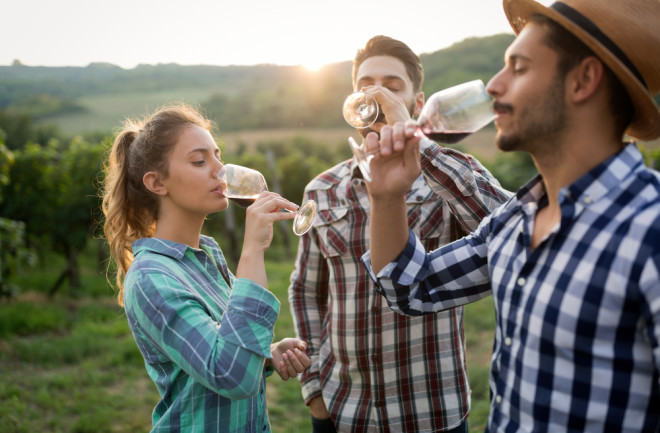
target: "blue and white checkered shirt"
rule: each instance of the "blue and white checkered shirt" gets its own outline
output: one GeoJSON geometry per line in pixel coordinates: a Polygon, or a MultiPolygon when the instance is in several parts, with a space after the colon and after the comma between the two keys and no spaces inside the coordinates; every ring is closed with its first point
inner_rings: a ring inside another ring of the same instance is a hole
{"type": "MultiPolygon", "coordinates": [[[[429,253],[412,234],[402,254],[379,273],[376,286],[396,311],[410,315],[436,312],[480,299],[492,293],[496,310],[496,330],[490,375],[491,405],[487,432],[543,431],[636,432],[659,432],[660,425],[660,174],[645,167],[642,156],[633,143],[560,192],[561,221],[535,250],[531,250],[530,243],[535,213],[548,202],[543,183],[538,177],[526,185],[508,202],[490,214],[470,236],[429,253]]],[[[374,280],[368,253],[362,258],[374,280]]]]}

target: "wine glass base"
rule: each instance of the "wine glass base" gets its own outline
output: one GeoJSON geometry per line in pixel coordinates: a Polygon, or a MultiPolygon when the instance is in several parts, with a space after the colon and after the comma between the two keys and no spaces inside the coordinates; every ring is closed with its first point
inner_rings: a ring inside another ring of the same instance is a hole
{"type": "Polygon", "coordinates": [[[308,200],[302,204],[296,212],[296,215],[293,221],[293,231],[295,235],[301,236],[307,232],[312,226],[317,214],[317,206],[316,202],[312,200],[308,200]]]}

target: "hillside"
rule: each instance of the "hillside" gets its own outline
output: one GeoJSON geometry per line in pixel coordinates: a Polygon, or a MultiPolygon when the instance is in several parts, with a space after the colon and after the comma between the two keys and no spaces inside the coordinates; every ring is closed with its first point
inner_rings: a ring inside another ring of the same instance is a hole
{"type": "MultiPolygon", "coordinates": [[[[125,116],[139,116],[162,104],[182,101],[200,105],[216,122],[220,130],[225,131],[283,128],[333,128],[345,126],[340,111],[342,101],[351,89],[350,75],[351,61],[327,65],[314,73],[300,67],[269,65],[245,66],[186,66],[174,64],[140,65],[132,69],[123,69],[112,64],[96,63],[83,67],[30,67],[17,62],[11,66],[0,66],[0,109],[12,113],[27,113],[38,123],[53,123],[69,134],[109,131],[117,127],[125,116]]],[[[443,50],[421,55],[425,70],[424,90],[427,95],[444,87],[477,78],[488,79],[501,67],[503,52],[514,36],[504,34],[483,38],[470,38],[443,50]]]]}

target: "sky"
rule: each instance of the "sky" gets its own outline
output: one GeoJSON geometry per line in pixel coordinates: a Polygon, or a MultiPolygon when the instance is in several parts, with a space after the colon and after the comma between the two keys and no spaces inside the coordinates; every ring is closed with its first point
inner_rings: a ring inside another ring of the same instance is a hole
{"type": "Polygon", "coordinates": [[[251,65],[267,63],[282,65],[303,65],[313,69],[329,63],[350,60],[372,35],[382,34],[402,40],[419,54],[434,52],[469,37],[512,32],[502,8],[501,0],[232,0],[2,0],[2,24],[0,28],[0,65],[11,65],[15,59],[28,66],[85,66],[92,62],[110,63],[129,69],[141,64],[177,63],[184,65],[251,65]]]}

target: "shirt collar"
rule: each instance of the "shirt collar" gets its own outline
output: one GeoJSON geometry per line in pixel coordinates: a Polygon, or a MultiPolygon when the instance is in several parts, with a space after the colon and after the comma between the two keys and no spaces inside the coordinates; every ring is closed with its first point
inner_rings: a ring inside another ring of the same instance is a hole
{"type": "MultiPolygon", "coordinates": [[[[193,251],[200,251],[183,244],[163,239],[153,238],[143,238],[137,240],[132,243],[133,254],[136,256],[144,251],[149,251],[171,257],[177,260],[181,260],[189,249],[193,251]]],[[[200,246],[212,245],[216,242],[206,236],[200,234],[200,246]]]]}
{"type": "Polygon", "coordinates": [[[622,150],[585,174],[575,182],[562,190],[562,194],[575,201],[579,201],[584,205],[588,205],[597,201],[619,187],[623,181],[645,164],[641,153],[634,142],[630,142],[622,150]]]}
{"type": "MultiPolygon", "coordinates": [[[[623,180],[632,175],[632,173],[644,165],[643,157],[634,142],[630,142],[619,152],[588,172],[572,184],[560,190],[560,202],[566,199],[580,202],[585,205],[594,203],[619,186],[623,180]]],[[[539,203],[538,209],[542,207],[541,200],[547,200],[546,193],[540,173],[517,191],[516,196],[522,206],[532,202],[539,203]]]]}

